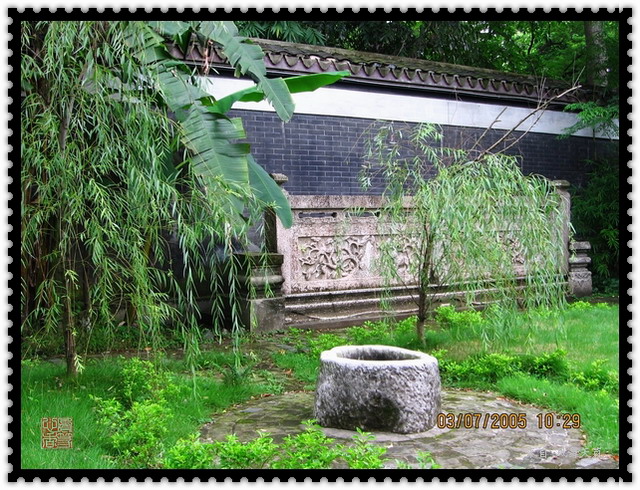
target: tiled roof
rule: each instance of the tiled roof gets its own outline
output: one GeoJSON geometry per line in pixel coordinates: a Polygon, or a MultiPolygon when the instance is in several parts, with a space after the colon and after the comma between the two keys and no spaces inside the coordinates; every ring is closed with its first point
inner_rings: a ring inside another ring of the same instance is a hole
{"type": "MultiPolygon", "coordinates": [[[[265,51],[264,61],[269,73],[287,76],[345,70],[351,73],[347,81],[371,85],[403,87],[434,92],[535,102],[542,98],[554,97],[571,87],[568,83],[555,80],[544,80],[544,87],[540,87],[542,80],[531,76],[424,60],[333,48],[259,39],[251,39],[265,51]]],[[[200,45],[194,43],[184,55],[175,45],[171,47],[174,55],[197,64],[205,64],[218,69],[229,65],[220,47],[214,45],[207,50],[200,45]]],[[[558,99],[558,103],[566,104],[579,100],[584,91],[580,90],[558,99]]]]}

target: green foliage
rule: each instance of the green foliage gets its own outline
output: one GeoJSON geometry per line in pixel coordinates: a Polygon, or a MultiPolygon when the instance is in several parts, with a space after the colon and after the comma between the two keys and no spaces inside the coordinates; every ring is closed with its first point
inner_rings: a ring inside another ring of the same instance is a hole
{"type": "Polygon", "coordinates": [[[619,393],[619,375],[615,370],[606,369],[604,360],[600,359],[592,362],[587,368],[582,371],[571,371],[567,377],[572,384],[582,387],[586,390],[591,391],[603,390],[609,393],[615,394],[619,393]]]}
{"type": "MultiPolygon", "coordinates": [[[[273,208],[286,226],[291,224],[291,212],[285,195],[249,155],[249,144],[236,141],[246,137],[240,118],[228,118],[212,96],[199,87],[193,68],[171,56],[166,46],[168,38],[185,48],[193,34],[203,45],[218,41],[237,72],[251,76],[257,83],[257,89],[284,120],[290,119],[294,106],[285,80],[267,78],[261,49],[238,34],[233,22],[24,22],[21,34],[21,127],[25,134],[21,141],[21,262],[24,278],[21,293],[24,336],[43,339],[62,327],[70,375],[81,366],[74,341],[82,331],[87,350],[96,328],[112,333],[121,322],[136,331],[141,343],[160,349],[162,327],[170,322],[179,333],[189,361],[198,356],[199,342],[198,286],[205,283],[210,287],[214,330],[228,322],[238,332],[238,264],[228,259],[236,248],[248,248],[247,232],[267,207],[273,208]],[[224,296],[231,298],[231,319],[225,317],[224,296]]],[[[344,74],[291,81],[298,91],[311,90],[341,78],[344,74]]]]}
{"type": "Polygon", "coordinates": [[[576,237],[590,241],[592,249],[591,253],[594,289],[602,289],[607,279],[612,278],[617,278],[619,274],[619,216],[619,198],[620,193],[619,184],[619,162],[610,160],[598,160],[587,162],[590,168],[588,185],[574,189],[572,200],[572,223],[576,231],[576,237]]]}
{"type": "Polygon", "coordinates": [[[321,334],[316,337],[309,340],[309,347],[311,355],[318,357],[323,351],[332,349],[337,346],[344,345],[345,341],[343,337],[333,334],[321,334]]]}
{"type": "Polygon", "coordinates": [[[233,435],[228,435],[225,441],[214,443],[214,448],[216,455],[216,462],[214,466],[225,469],[236,469],[263,468],[272,460],[278,449],[271,438],[266,434],[260,434],[258,438],[244,443],[238,440],[237,436],[233,435]]]}
{"type": "MultiPolygon", "coordinates": [[[[288,40],[286,36],[290,31],[292,41],[397,56],[401,56],[525,74],[539,78],[585,81],[589,62],[583,21],[565,20],[502,21],[490,20],[441,21],[437,20],[349,21],[331,21],[301,21],[295,30],[281,23],[255,22],[242,23],[244,28],[254,36],[288,40]],[[297,30],[306,31],[310,29],[315,31],[309,38],[296,37],[297,30]],[[279,34],[274,36],[269,24],[278,24],[279,34]],[[254,24],[263,24],[258,31],[254,24]]],[[[618,87],[619,22],[615,21],[602,21],[602,35],[601,46],[608,62],[607,85],[612,88],[618,87]]],[[[371,55],[363,60],[370,61],[371,55]]]]}
{"type": "Polygon", "coordinates": [[[617,122],[619,119],[619,105],[618,100],[615,100],[609,105],[604,106],[592,101],[575,103],[565,106],[564,110],[569,111],[578,111],[578,122],[563,131],[565,137],[569,136],[583,129],[589,128],[593,129],[594,133],[613,139],[619,137],[619,127],[617,122]]]}
{"type": "Polygon", "coordinates": [[[501,379],[509,376],[522,375],[532,376],[541,379],[554,380],[558,382],[569,382],[575,386],[579,386],[588,391],[598,391],[602,390],[612,394],[618,394],[619,380],[617,372],[605,368],[605,360],[596,360],[585,369],[573,369],[566,360],[566,351],[559,349],[550,353],[545,353],[537,355],[523,354],[518,355],[494,353],[472,356],[462,361],[455,361],[446,358],[446,351],[437,351],[431,354],[439,359],[440,372],[444,382],[465,385],[473,384],[490,387],[501,379]]]}
{"type": "Polygon", "coordinates": [[[167,432],[167,426],[171,424],[173,414],[166,399],[180,390],[165,373],[160,373],[153,363],[135,358],[127,360],[122,369],[122,383],[120,387],[121,393],[116,393],[125,403],[120,403],[116,398],[106,399],[92,396],[101,425],[107,430],[110,445],[118,462],[127,467],[139,468],[156,467],[160,465],[158,449],[162,444],[167,432]]]}
{"type": "Polygon", "coordinates": [[[467,335],[469,331],[475,332],[479,332],[484,328],[489,328],[488,322],[484,318],[481,312],[471,309],[461,311],[457,311],[452,305],[437,307],[435,314],[435,320],[441,327],[450,329],[457,340],[461,340],[467,335]]]}
{"type": "Polygon", "coordinates": [[[281,40],[291,42],[310,44],[324,44],[324,36],[320,31],[308,25],[310,23],[303,21],[237,21],[238,28],[242,34],[251,37],[256,37],[270,39],[281,40]]]}
{"type": "Polygon", "coordinates": [[[305,428],[303,432],[295,435],[286,436],[280,448],[280,458],[272,464],[271,468],[278,469],[292,469],[296,468],[315,469],[325,469],[330,468],[332,464],[341,454],[340,448],[332,446],[333,440],[324,435],[320,427],[312,421],[304,421],[305,428]]]}
{"type": "MultiPolygon", "coordinates": [[[[438,469],[442,467],[441,465],[437,464],[432,454],[428,451],[418,451],[415,456],[419,469],[438,469]]],[[[400,469],[412,469],[415,467],[410,464],[406,462],[396,461],[397,467],[400,469]]]]}
{"type": "Polygon", "coordinates": [[[350,469],[378,469],[383,467],[385,461],[383,458],[386,452],[386,448],[370,444],[375,440],[375,436],[358,428],[354,437],[353,445],[345,447],[342,456],[350,469]]]}
{"type": "Polygon", "coordinates": [[[347,337],[355,344],[365,345],[368,344],[389,344],[393,329],[391,322],[380,321],[374,322],[367,321],[361,326],[350,327],[347,331],[347,337]]]}
{"type": "Polygon", "coordinates": [[[305,389],[313,389],[318,375],[320,364],[320,360],[318,356],[312,356],[307,353],[297,352],[283,352],[272,353],[272,357],[277,366],[286,370],[291,370],[298,379],[306,383],[305,389]]]}
{"type": "Polygon", "coordinates": [[[436,309],[435,320],[443,327],[453,328],[460,327],[481,325],[483,322],[483,318],[481,312],[474,310],[457,311],[454,307],[450,305],[441,306],[436,309]]]}
{"type": "Polygon", "coordinates": [[[126,362],[122,369],[122,395],[129,405],[141,401],[149,399],[156,399],[161,400],[174,395],[178,390],[177,386],[172,382],[168,373],[160,371],[158,367],[152,362],[134,357],[126,362]]]}
{"type": "Polygon", "coordinates": [[[140,468],[152,468],[160,465],[158,451],[167,432],[167,425],[171,424],[172,414],[165,404],[147,401],[142,402],[134,402],[130,410],[124,412],[118,421],[117,428],[110,438],[113,448],[116,452],[118,460],[127,467],[140,468]]]}
{"type": "Polygon", "coordinates": [[[364,134],[364,158],[367,163],[362,171],[362,184],[367,189],[375,178],[383,178],[384,184],[382,219],[379,223],[382,235],[389,237],[380,244],[380,258],[376,266],[388,287],[406,284],[408,277],[418,285],[418,338],[423,341],[425,321],[432,314],[437,296],[445,289],[462,290],[463,307],[471,308],[481,290],[482,301],[494,303],[504,311],[521,307],[557,307],[563,303],[565,285],[562,280],[565,257],[562,252],[563,231],[568,218],[550,182],[538,176],[523,176],[516,157],[481,149],[481,140],[470,151],[443,147],[441,129],[431,124],[406,125],[394,123],[379,123],[371,126],[364,134]],[[407,256],[406,263],[398,263],[398,257],[407,256]],[[526,287],[520,288],[518,277],[522,277],[526,287]],[[412,212],[407,212],[409,200],[412,212]]]}
{"type": "Polygon", "coordinates": [[[244,442],[240,441],[236,435],[228,435],[225,440],[209,444],[199,441],[197,434],[179,440],[166,454],[164,461],[164,468],[186,468],[259,469],[263,468],[280,469],[328,469],[338,462],[344,462],[351,469],[381,468],[385,461],[383,457],[386,452],[385,448],[372,444],[374,436],[358,429],[351,445],[344,446],[325,436],[320,427],[313,421],[305,421],[303,432],[286,436],[280,445],[275,443],[268,433],[259,432],[257,438],[244,442]]]}
{"type": "Polygon", "coordinates": [[[566,360],[567,351],[559,349],[551,353],[544,353],[538,356],[528,355],[522,356],[520,360],[520,370],[526,373],[539,377],[566,379],[569,373],[569,367],[566,360]]]}
{"type": "Polygon", "coordinates": [[[186,438],[179,439],[176,444],[166,451],[163,461],[163,467],[167,469],[207,469],[212,467],[215,452],[215,448],[212,444],[202,443],[199,439],[199,435],[195,433],[186,438]]]}

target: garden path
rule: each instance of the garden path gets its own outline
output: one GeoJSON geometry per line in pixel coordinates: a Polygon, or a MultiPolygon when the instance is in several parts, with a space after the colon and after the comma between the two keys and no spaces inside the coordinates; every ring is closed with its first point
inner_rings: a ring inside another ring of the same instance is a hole
{"type": "MultiPolygon", "coordinates": [[[[562,469],[576,468],[585,469],[612,469],[618,467],[618,463],[609,455],[587,457],[583,452],[584,436],[580,430],[555,426],[550,429],[538,427],[538,413],[548,413],[542,409],[503,398],[493,393],[448,389],[442,393],[441,413],[464,414],[480,413],[478,422],[467,415],[466,421],[474,427],[452,429],[435,427],[428,431],[415,434],[397,434],[381,432],[373,432],[376,438],[374,443],[387,447],[388,468],[395,468],[397,459],[418,468],[415,453],[428,450],[439,465],[447,469],[509,469],[513,468],[562,469]],[[513,414],[526,413],[526,429],[490,428],[491,423],[495,418],[500,425],[499,418],[491,414],[513,414]],[[489,426],[483,428],[486,413],[489,426]]],[[[208,442],[222,440],[229,434],[236,434],[242,442],[255,438],[258,430],[269,432],[276,442],[280,442],[284,436],[303,431],[301,422],[313,418],[314,393],[310,392],[288,392],[283,394],[254,399],[219,414],[201,428],[201,439],[208,442]]],[[[354,437],[355,432],[325,427],[324,433],[342,444],[354,437]]],[[[465,417],[460,419],[464,426],[465,417]]]]}

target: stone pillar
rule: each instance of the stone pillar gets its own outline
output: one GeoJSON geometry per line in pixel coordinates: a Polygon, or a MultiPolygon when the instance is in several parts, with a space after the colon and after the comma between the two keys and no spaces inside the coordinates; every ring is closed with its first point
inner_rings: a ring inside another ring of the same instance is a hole
{"type": "Polygon", "coordinates": [[[571,254],[569,249],[570,233],[571,196],[568,190],[570,186],[569,182],[565,180],[555,180],[551,182],[552,185],[560,196],[562,204],[562,209],[563,217],[561,233],[563,248],[563,252],[565,256],[564,265],[564,274],[568,274],[570,266],[569,263],[571,254]]]}
{"type": "MultiPolygon", "coordinates": [[[[278,232],[277,215],[273,209],[269,208],[264,212],[264,228],[265,246],[267,251],[273,253],[278,253],[278,232]]],[[[276,184],[282,188],[288,181],[287,175],[276,173],[269,174],[276,184]]],[[[282,189],[284,194],[288,196],[286,190],[282,189]]]]}
{"type": "Polygon", "coordinates": [[[571,252],[571,256],[569,260],[569,271],[568,275],[569,289],[570,293],[577,297],[582,297],[592,295],[592,275],[587,266],[591,263],[591,259],[588,255],[588,251],[592,248],[588,241],[572,241],[569,248],[571,252]]]}
{"type": "Polygon", "coordinates": [[[275,331],[284,329],[284,299],[281,293],[283,278],[281,274],[281,269],[283,258],[282,254],[272,253],[256,253],[246,252],[235,254],[244,271],[239,277],[240,282],[245,285],[243,294],[244,300],[240,306],[242,322],[244,326],[252,331],[259,332],[275,331]]]}

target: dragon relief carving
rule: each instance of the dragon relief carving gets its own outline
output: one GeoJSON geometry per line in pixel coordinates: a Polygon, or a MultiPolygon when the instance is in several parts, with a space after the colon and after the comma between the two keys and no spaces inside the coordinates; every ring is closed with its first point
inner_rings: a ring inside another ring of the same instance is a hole
{"type": "Polygon", "coordinates": [[[359,270],[368,268],[368,264],[363,261],[368,247],[371,242],[372,237],[367,235],[356,237],[307,237],[298,239],[298,248],[301,254],[298,259],[303,277],[307,281],[333,279],[343,279],[350,276],[359,270]]]}

